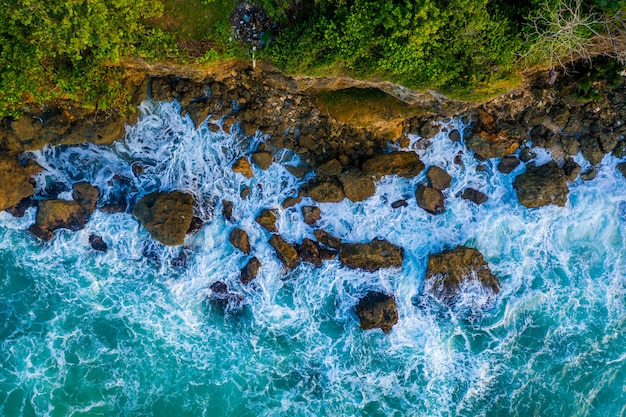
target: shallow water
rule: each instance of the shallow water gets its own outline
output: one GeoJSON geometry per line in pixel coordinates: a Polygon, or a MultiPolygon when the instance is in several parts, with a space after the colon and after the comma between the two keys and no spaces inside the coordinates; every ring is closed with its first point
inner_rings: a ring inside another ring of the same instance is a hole
{"type": "MultiPolygon", "coordinates": [[[[355,416],[617,416],[626,414],[626,285],[625,274],[626,180],[615,170],[616,159],[607,156],[595,180],[572,182],[567,206],[529,210],[520,206],[510,183],[523,167],[506,176],[496,170],[497,159],[485,162],[483,171],[462,143],[451,142],[443,131],[426,150],[416,150],[426,165],[440,165],[453,176],[445,213],[434,217],[417,207],[413,192],[426,175],[411,179],[388,177],[377,183],[377,195],[361,203],[322,204],[319,225],[345,241],[359,242],[381,237],[405,248],[404,268],[370,273],[347,269],[334,260],[317,269],[306,263],[286,273],[267,242],[270,235],[253,220],[263,207],[279,209],[278,232],[291,242],[314,236],[299,212],[310,199],[284,211],[279,204],[302,184],[283,167],[285,163],[297,164],[297,157],[283,152],[266,172],[254,167],[255,177],[249,180],[229,169],[236,159],[265,140],[261,135],[249,138],[201,127],[180,116],[177,104],[145,102],[139,124],[128,128],[125,140],[108,147],[89,145],[45,149],[31,154],[47,170],[37,176],[39,190],[55,180],[67,184],[86,179],[108,195],[114,173],[130,178],[136,191],[131,200],[154,190],[186,190],[202,203],[195,214],[208,223],[182,247],[168,248],[154,242],[131,214],[95,213],[83,231],[58,231],[52,242],[42,245],[26,231],[35,218],[33,208],[21,220],[0,212],[0,415],[11,416],[355,416]],[[484,299],[466,293],[465,304],[452,312],[421,292],[428,255],[461,244],[480,249],[503,288],[495,305],[483,305],[484,299]],[[361,330],[353,308],[369,289],[395,294],[400,320],[389,334],[361,330]],[[234,226],[245,229],[262,266],[258,277],[249,285],[239,284],[239,272],[249,258],[231,246],[227,237],[234,226]],[[245,309],[239,314],[225,312],[206,302],[210,284],[220,279],[245,297],[245,309]],[[490,200],[481,207],[457,197],[468,185],[486,193],[490,200]],[[101,235],[110,247],[106,254],[92,251],[87,240],[91,232],[101,235]],[[221,213],[223,198],[234,201],[236,225],[226,222],[221,213]],[[135,178],[130,165],[140,161],[146,172],[135,178]],[[405,197],[409,207],[392,210],[391,202],[405,197]],[[244,201],[238,193],[247,184],[253,191],[244,201]],[[459,151],[463,152],[463,168],[452,161],[459,151]],[[187,264],[178,267],[180,251],[186,252],[187,264]]],[[[541,152],[538,160],[547,161],[549,153],[541,152]]],[[[462,128],[459,120],[448,122],[462,128]]]]}

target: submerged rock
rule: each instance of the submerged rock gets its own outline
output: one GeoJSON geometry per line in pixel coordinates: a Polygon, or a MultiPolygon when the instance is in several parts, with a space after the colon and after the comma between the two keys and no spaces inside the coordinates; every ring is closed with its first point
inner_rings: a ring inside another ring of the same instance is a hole
{"type": "Polygon", "coordinates": [[[35,190],[31,176],[43,170],[39,166],[32,164],[22,167],[14,157],[8,156],[0,156],[0,211],[16,206],[24,199],[33,195],[35,190]]]}
{"type": "Polygon", "coordinates": [[[420,207],[429,213],[434,214],[439,214],[444,212],[445,208],[445,198],[442,192],[434,188],[428,187],[424,184],[419,184],[415,194],[418,206],[420,207]]]}
{"type": "Polygon", "coordinates": [[[234,228],[231,232],[229,236],[229,240],[233,246],[239,249],[246,254],[250,254],[250,246],[247,232],[239,228],[234,228]]]}
{"type": "Polygon", "coordinates": [[[243,297],[241,294],[229,291],[228,287],[223,281],[216,281],[209,287],[211,291],[209,298],[210,302],[229,311],[240,311],[243,307],[243,297]]]}
{"type": "Polygon", "coordinates": [[[488,265],[479,251],[475,249],[463,246],[459,246],[453,249],[445,251],[439,254],[430,254],[423,288],[445,304],[452,306],[458,299],[459,293],[463,286],[470,285],[474,281],[480,284],[481,288],[494,296],[500,292],[499,279],[491,273],[488,265]]]}
{"type": "Polygon", "coordinates": [[[261,262],[255,257],[252,257],[241,271],[240,279],[242,283],[246,284],[250,282],[255,279],[261,266],[261,262]]]}
{"type": "Polygon", "coordinates": [[[270,209],[265,209],[255,218],[256,222],[262,226],[268,231],[272,233],[277,233],[278,231],[275,223],[277,219],[275,211],[270,209]]]}
{"type": "Polygon", "coordinates": [[[362,170],[367,174],[379,178],[386,175],[397,175],[409,178],[417,176],[426,166],[420,160],[417,154],[413,152],[396,151],[390,153],[377,155],[366,161],[362,166],[362,170]]]}
{"type": "Polygon", "coordinates": [[[297,266],[300,260],[298,253],[294,246],[285,241],[281,236],[277,235],[273,235],[269,241],[270,245],[274,248],[278,257],[287,269],[291,269],[297,266]]]}
{"type": "Polygon", "coordinates": [[[552,161],[544,165],[537,167],[528,167],[526,172],[517,176],[514,181],[513,185],[516,190],[520,204],[528,208],[534,208],[552,204],[563,207],[567,201],[569,191],[566,183],[567,179],[565,174],[554,161],[552,161]]]}
{"type": "Polygon", "coordinates": [[[372,272],[376,271],[382,268],[401,268],[402,266],[404,253],[402,248],[382,239],[375,239],[371,242],[367,243],[357,243],[341,244],[339,254],[339,259],[341,263],[351,268],[357,268],[372,272]]]}
{"type": "Polygon", "coordinates": [[[442,191],[450,187],[451,182],[452,178],[445,170],[437,166],[431,166],[428,170],[426,174],[432,188],[442,191]]]}
{"type": "Polygon", "coordinates": [[[193,217],[193,208],[194,200],[191,194],[178,191],[166,192],[158,191],[146,195],[139,200],[134,209],[133,213],[139,220],[153,238],[168,246],[173,246],[183,244],[186,234],[190,227],[193,217]]]}
{"type": "Polygon", "coordinates": [[[398,314],[395,299],[393,296],[376,291],[370,291],[364,297],[360,299],[356,307],[356,313],[360,320],[360,325],[363,330],[367,330],[376,328],[380,328],[386,335],[398,321],[398,314]]]}

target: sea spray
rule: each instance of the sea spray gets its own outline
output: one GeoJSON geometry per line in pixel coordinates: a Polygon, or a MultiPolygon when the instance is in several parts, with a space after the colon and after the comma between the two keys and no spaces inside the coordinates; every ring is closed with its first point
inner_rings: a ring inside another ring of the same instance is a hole
{"type": "MultiPolygon", "coordinates": [[[[424,140],[411,136],[409,145],[427,166],[438,165],[453,176],[444,214],[432,215],[417,207],[413,192],[426,175],[410,179],[388,176],[377,183],[376,195],[361,203],[321,204],[319,226],[347,242],[365,242],[380,237],[405,248],[404,267],[371,273],[348,269],[334,259],[318,269],[306,263],[286,272],[267,242],[270,236],[254,219],[262,208],[278,209],[278,232],[289,242],[313,237],[312,228],[303,223],[300,206],[314,204],[307,198],[293,208],[282,209],[280,203],[303,184],[283,167],[285,163],[298,164],[297,157],[282,150],[266,172],[253,166],[255,177],[249,180],[229,169],[233,162],[265,140],[260,134],[250,138],[218,128],[214,133],[205,121],[197,130],[191,119],[180,116],[178,104],[144,102],[139,122],[128,129],[125,139],[109,147],[90,145],[51,147],[29,154],[47,170],[36,177],[38,189],[50,182],[90,181],[109,198],[114,174],[128,178],[132,182],[131,203],[151,191],[181,189],[193,193],[199,203],[196,214],[208,222],[180,248],[157,244],[130,214],[96,212],[81,232],[57,231],[54,240],[42,245],[25,230],[34,221],[35,209],[29,209],[22,220],[0,212],[0,284],[5,298],[0,308],[0,415],[48,416],[171,415],[206,416],[421,415],[425,416],[580,415],[620,415],[625,399],[623,389],[626,373],[623,351],[626,294],[624,249],[624,179],[615,169],[616,159],[606,156],[595,180],[571,182],[569,200],[564,208],[552,206],[531,210],[519,206],[512,183],[521,166],[507,176],[496,170],[497,160],[476,161],[463,142],[452,142],[442,130],[425,150],[415,144],[424,140]],[[434,301],[421,288],[429,255],[462,244],[479,249],[502,284],[496,304],[473,322],[434,301]],[[360,330],[353,308],[369,289],[395,294],[400,320],[390,333],[360,330]],[[249,258],[229,245],[228,236],[234,226],[248,231],[253,253],[262,263],[258,277],[248,285],[239,283],[239,272],[249,258]],[[246,306],[240,315],[231,314],[207,303],[210,285],[219,279],[244,296],[246,306]],[[467,186],[483,191],[490,199],[480,206],[458,197],[467,186]],[[95,232],[110,246],[106,253],[91,251],[87,237],[95,232]],[[220,215],[223,198],[234,202],[233,225],[220,215]],[[393,209],[390,203],[404,198],[409,206],[393,209]],[[247,200],[239,196],[244,185],[252,189],[247,200]],[[140,163],[144,172],[135,176],[131,164],[140,163]],[[176,263],[184,250],[186,263],[176,263]]],[[[462,120],[443,121],[464,132],[462,120]]],[[[542,163],[550,154],[539,152],[542,163]]]]}

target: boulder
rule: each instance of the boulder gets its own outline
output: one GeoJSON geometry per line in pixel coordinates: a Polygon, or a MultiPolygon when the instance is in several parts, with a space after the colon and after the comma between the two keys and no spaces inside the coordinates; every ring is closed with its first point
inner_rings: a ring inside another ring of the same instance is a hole
{"type": "Polygon", "coordinates": [[[465,285],[473,284],[469,281],[476,280],[484,290],[494,295],[499,293],[500,287],[498,278],[491,273],[488,265],[479,251],[475,249],[463,246],[459,246],[453,249],[437,254],[430,254],[423,288],[445,304],[452,306],[458,298],[460,289],[465,285]]]}
{"type": "Polygon", "coordinates": [[[227,200],[223,199],[225,200],[222,200],[223,207],[222,211],[225,218],[227,220],[232,223],[234,220],[233,215],[233,211],[234,205],[232,201],[227,200]]]}
{"type": "Polygon", "coordinates": [[[102,237],[94,234],[89,235],[89,243],[92,248],[93,249],[97,251],[106,252],[108,249],[108,245],[104,241],[102,237]]]}
{"type": "Polygon", "coordinates": [[[566,176],[568,182],[574,181],[578,176],[581,170],[581,166],[570,157],[568,157],[565,162],[563,166],[563,171],[566,176]]]}
{"type": "Polygon", "coordinates": [[[190,227],[193,217],[193,209],[194,199],[190,194],[179,191],[166,192],[158,191],[146,195],[139,200],[134,208],[133,213],[139,220],[153,238],[168,246],[173,246],[183,244],[186,234],[190,227]]]}
{"type": "Polygon", "coordinates": [[[326,231],[322,229],[315,229],[313,233],[318,242],[331,248],[335,249],[339,249],[342,243],[342,240],[331,235],[326,231]]]}
{"type": "Polygon", "coordinates": [[[297,266],[300,260],[298,253],[294,246],[285,241],[281,236],[275,234],[271,237],[269,241],[270,245],[274,248],[276,252],[278,257],[287,269],[291,269],[297,266]]]}
{"type": "Polygon", "coordinates": [[[390,153],[377,155],[368,160],[361,166],[364,173],[380,178],[385,175],[397,175],[410,178],[417,176],[425,167],[415,152],[395,151],[390,153]]]}
{"type": "Polygon", "coordinates": [[[30,164],[23,168],[14,157],[4,155],[0,157],[0,210],[4,210],[16,206],[24,199],[33,195],[35,190],[31,176],[41,171],[43,169],[34,164],[30,164]]]}
{"type": "Polygon", "coordinates": [[[313,200],[319,203],[334,203],[341,202],[345,197],[342,187],[333,182],[329,181],[322,181],[312,185],[308,190],[308,194],[311,198],[313,200]]]}
{"type": "Polygon", "coordinates": [[[502,159],[498,164],[497,168],[500,172],[504,174],[508,174],[514,170],[520,164],[520,160],[515,156],[511,155],[503,158],[502,159]]]}
{"type": "Polygon", "coordinates": [[[251,188],[247,186],[246,186],[241,190],[240,195],[241,199],[247,199],[251,192],[251,188]]]}
{"type": "Polygon", "coordinates": [[[272,233],[277,233],[278,231],[275,223],[277,219],[275,211],[270,209],[265,209],[255,218],[256,222],[262,226],[268,231],[272,233]]]}
{"type": "Polygon", "coordinates": [[[461,196],[463,199],[471,201],[478,205],[480,205],[484,203],[488,200],[488,196],[481,192],[473,188],[466,188],[463,192],[461,196]]]}
{"type": "Polygon", "coordinates": [[[419,184],[416,193],[416,198],[418,206],[425,210],[429,213],[434,214],[439,214],[444,212],[445,208],[445,198],[442,192],[434,188],[428,187],[424,184],[419,184]]]}
{"type": "Polygon", "coordinates": [[[398,200],[392,203],[391,206],[394,210],[395,209],[402,207],[407,207],[408,205],[407,201],[403,199],[402,200],[398,200]]]}
{"type": "Polygon", "coordinates": [[[265,151],[258,151],[251,154],[253,162],[259,166],[263,170],[267,170],[271,165],[273,161],[273,156],[271,152],[265,151]]]}
{"type": "Polygon", "coordinates": [[[241,271],[240,280],[242,283],[246,284],[250,282],[255,279],[261,266],[260,261],[256,257],[252,257],[241,271]]]}
{"type": "Polygon", "coordinates": [[[193,215],[192,221],[189,228],[186,233],[188,235],[192,235],[198,232],[204,226],[205,222],[200,217],[194,216],[193,215]]]}
{"type": "Polygon", "coordinates": [[[319,207],[315,206],[303,206],[301,210],[304,220],[305,223],[309,225],[314,225],[321,217],[321,211],[319,207]]]}
{"type": "Polygon", "coordinates": [[[233,246],[237,248],[246,254],[250,254],[250,245],[248,236],[247,232],[239,228],[234,228],[231,232],[229,236],[229,240],[233,246]]]}
{"type": "Polygon", "coordinates": [[[319,166],[315,169],[316,174],[320,176],[336,176],[341,174],[343,167],[341,163],[336,159],[332,159],[324,163],[319,166]]]}
{"type": "Polygon", "coordinates": [[[287,197],[282,203],[281,205],[283,209],[285,209],[294,206],[302,201],[302,197],[287,197]]]}
{"type": "Polygon", "coordinates": [[[356,313],[360,320],[360,325],[363,330],[367,330],[375,328],[380,328],[386,335],[398,321],[398,314],[395,299],[392,295],[388,295],[377,291],[369,291],[364,297],[360,299],[356,307],[356,313]]]}
{"type": "Polygon", "coordinates": [[[251,165],[247,157],[242,157],[235,161],[235,162],[232,167],[233,172],[240,173],[246,177],[248,178],[252,178],[253,176],[251,165]]]}
{"type": "Polygon", "coordinates": [[[377,271],[382,268],[401,268],[403,260],[403,248],[396,246],[385,240],[379,239],[375,239],[371,242],[367,243],[357,243],[341,244],[339,254],[339,259],[341,263],[351,268],[362,269],[371,272],[377,271]]]}
{"type": "Polygon", "coordinates": [[[513,185],[516,190],[520,204],[528,208],[535,208],[552,204],[563,207],[567,201],[569,191],[566,183],[567,179],[565,174],[554,161],[548,163],[539,167],[529,166],[525,173],[518,175],[515,179],[513,185]]]}
{"type": "Polygon", "coordinates": [[[446,189],[450,186],[452,178],[445,170],[437,166],[431,166],[428,170],[426,174],[432,188],[442,191],[446,189]]]}
{"type": "Polygon", "coordinates": [[[310,239],[306,238],[302,240],[302,244],[298,247],[298,251],[301,259],[305,262],[310,263],[318,267],[322,267],[322,261],[320,251],[318,246],[316,242],[310,239]]]}
{"type": "Polygon", "coordinates": [[[363,201],[374,195],[376,191],[376,187],[374,182],[370,176],[364,174],[360,171],[356,169],[352,169],[346,173],[338,177],[342,184],[343,192],[348,199],[354,202],[363,201]]]}
{"type": "Polygon", "coordinates": [[[53,231],[61,228],[65,228],[74,231],[82,229],[89,220],[91,215],[95,209],[99,194],[99,190],[86,182],[82,182],[73,185],[73,201],[67,200],[44,200],[39,202],[38,207],[35,224],[31,226],[29,230],[36,236],[47,241],[53,238],[53,231]]]}

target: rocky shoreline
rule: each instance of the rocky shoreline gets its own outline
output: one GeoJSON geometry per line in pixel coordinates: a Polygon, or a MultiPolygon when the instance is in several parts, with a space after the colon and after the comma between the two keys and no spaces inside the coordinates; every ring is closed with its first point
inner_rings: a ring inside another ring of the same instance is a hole
{"type": "MultiPolygon", "coordinates": [[[[269,139],[232,163],[232,170],[249,179],[253,177],[252,165],[268,170],[278,152],[284,149],[297,153],[304,165],[285,167],[299,179],[314,171],[296,195],[282,202],[282,210],[298,204],[306,196],[316,203],[335,203],[347,199],[354,202],[366,200],[376,192],[376,182],[388,174],[412,178],[425,172],[426,181],[418,185],[414,193],[418,206],[434,217],[446,211],[446,191],[453,178],[439,166],[425,166],[411,146],[428,147],[434,135],[446,130],[452,140],[463,140],[479,161],[499,158],[498,170],[507,175],[526,163],[526,170],[515,177],[514,184],[520,203],[529,209],[549,205],[565,206],[568,196],[567,182],[591,179],[604,154],[626,157],[626,82],[622,76],[618,85],[596,85],[603,92],[600,98],[584,101],[573,97],[573,78],[562,77],[552,84],[540,74],[529,79],[524,86],[500,98],[476,106],[447,100],[437,95],[419,96],[384,83],[385,90],[424,106],[422,114],[403,119],[400,131],[397,125],[382,122],[369,127],[343,123],[322,112],[316,104],[314,93],[319,88],[344,88],[350,83],[343,79],[333,85],[327,78],[316,85],[314,80],[291,78],[261,64],[255,68],[243,62],[224,63],[203,74],[186,69],[129,67],[127,82],[135,106],[148,97],[156,101],[180,101],[182,111],[198,126],[208,117],[210,124],[249,136],[260,130],[269,139]],[[549,148],[553,161],[537,167],[533,158],[533,147],[549,148]],[[440,120],[457,117],[470,121],[468,130],[461,132],[440,120]],[[580,152],[591,166],[584,173],[572,157],[580,152]],[[412,145],[407,135],[419,137],[412,145]]],[[[125,123],[133,123],[137,118],[91,112],[69,103],[58,102],[47,106],[24,108],[24,118],[0,120],[0,208],[18,216],[31,205],[38,205],[36,220],[30,231],[44,242],[53,238],[55,229],[80,230],[95,209],[132,212],[154,239],[166,245],[181,245],[186,237],[202,228],[202,222],[193,216],[194,196],[180,191],[150,193],[129,204],[124,186],[119,186],[119,209],[104,205],[98,189],[84,182],[73,184],[72,200],[59,200],[55,194],[34,197],[35,190],[31,177],[42,169],[20,158],[20,153],[50,145],[85,143],[109,144],[123,136],[125,123]]],[[[300,206],[304,222],[313,229],[316,241],[288,242],[277,233],[275,207],[266,207],[255,218],[270,236],[268,241],[287,271],[304,261],[320,268],[325,260],[337,259],[343,266],[373,272],[383,268],[402,268],[403,249],[387,241],[343,242],[315,225],[321,214],[319,205],[300,206]]],[[[444,305],[454,306],[457,291],[472,280],[496,297],[500,285],[479,252],[462,246],[430,256],[423,289],[444,305]]],[[[372,291],[355,307],[363,329],[381,328],[386,334],[398,320],[394,296],[372,291]]],[[[247,232],[236,224],[228,237],[233,246],[250,257],[241,272],[241,283],[251,283],[262,266],[250,245],[247,232]]],[[[211,287],[211,300],[229,309],[240,309],[244,301],[241,295],[228,289],[225,283],[217,281],[211,287]]],[[[467,187],[459,197],[482,205],[489,197],[479,190],[467,187]]],[[[233,224],[233,202],[222,201],[223,216],[233,224]]],[[[106,250],[106,243],[97,235],[89,238],[94,250],[106,250]]],[[[400,209],[408,203],[400,199],[391,206],[400,209]]],[[[364,86],[361,81],[349,86],[364,86]]]]}

